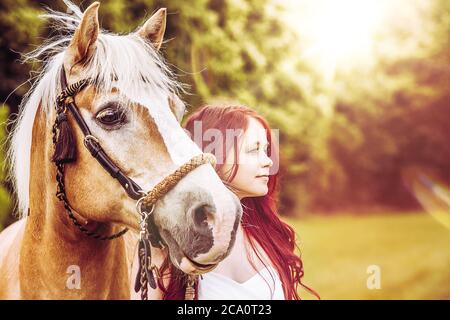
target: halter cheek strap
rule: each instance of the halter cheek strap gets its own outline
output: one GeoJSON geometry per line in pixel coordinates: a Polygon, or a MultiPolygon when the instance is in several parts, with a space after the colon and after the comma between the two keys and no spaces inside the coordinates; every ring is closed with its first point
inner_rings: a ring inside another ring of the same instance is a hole
{"type": "Polygon", "coordinates": [[[141,198],[143,194],[142,189],[138,184],[124,174],[107,155],[96,138],[92,134],[88,126],[81,115],[74,101],[74,96],[79,92],[87,85],[91,82],[89,79],[84,79],[68,86],[63,66],[61,72],[61,85],[63,90],[58,97],[58,105],[61,112],[66,108],[70,111],[82,132],[84,136],[84,144],[91,154],[102,166],[110,175],[118,181],[132,199],[137,200],[141,198]]]}

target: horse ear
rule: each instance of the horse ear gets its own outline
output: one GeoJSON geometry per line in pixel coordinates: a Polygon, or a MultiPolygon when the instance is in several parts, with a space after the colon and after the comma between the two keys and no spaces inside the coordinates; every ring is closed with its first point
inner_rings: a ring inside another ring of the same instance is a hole
{"type": "Polygon", "coordinates": [[[166,8],[161,8],[146,21],[143,26],[138,29],[137,34],[146,40],[149,40],[154,46],[158,50],[160,49],[163,39],[166,27],[166,18],[167,12],[166,8]]]}
{"type": "Polygon", "coordinates": [[[100,3],[98,2],[94,2],[86,9],[84,13],[80,24],[75,32],[73,37],[69,45],[67,53],[68,55],[69,65],[72,66],[79,62],[87,59],[92,55],[94,51],[96,46],[96,42],[99,32],[98,10],[100,3]]]}

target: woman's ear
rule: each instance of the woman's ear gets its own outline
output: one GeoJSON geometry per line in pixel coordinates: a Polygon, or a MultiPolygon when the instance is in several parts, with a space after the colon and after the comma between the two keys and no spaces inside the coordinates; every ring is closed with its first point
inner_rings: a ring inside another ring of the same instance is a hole
{"type": "Polygon", "coordinates": [[[161,46],[163,39],[165,31],[166,25],[166,8],[161,8],[147,20],[141,28],[137,32],[138,35],[146,40],[150,41],[157,50],[159,50],[161,46]]]}

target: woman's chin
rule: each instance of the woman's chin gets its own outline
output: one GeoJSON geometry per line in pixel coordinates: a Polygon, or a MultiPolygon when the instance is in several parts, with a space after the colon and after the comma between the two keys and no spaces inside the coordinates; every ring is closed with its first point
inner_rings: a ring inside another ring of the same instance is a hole
{"type": "Polygon", "coordinates": [[[260,197],[265,196],[268,192],[268,187],[266,186],[267,187],[262,187],[251,191],[248,193],[249,195],[245,197],[260,197]]]}

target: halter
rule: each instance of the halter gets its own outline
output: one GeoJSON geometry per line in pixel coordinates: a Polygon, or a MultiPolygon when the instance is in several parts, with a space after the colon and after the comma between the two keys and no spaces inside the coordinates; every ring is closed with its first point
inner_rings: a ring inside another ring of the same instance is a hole
{"type": "MultiPolygon", "coordinates": [[[[65,164],[75,161],[75,145],[72,132],[67,119],[67,109],[71,113],[84,136],[84,145],[90,153],[110,175],[118,181],[127,193],[129,197],[136,201],[136,209],[141,218],[138,252],[139,256],[139,269],[135,283],[135,292],[141,291],[141,299],[148,300],[148,283],[154,290],[157,284],[154,278],[154,270],[159,275],[157,267],[151,263],[151,245],[160,248],[164,248],[164,243],[154,223],[152,216],[156,202],[175,186],[180,180],[190,172],[201,165],[209,163],[214,167],[217,162],[213,154],[203,153],[194,157],[160,182],[150,191],[146,192],[135,182],[120,170],[105,152],[97,138],[91,132],[76,106],[74,98],[87,85],[95,82],[90,79],[84,79],[68,86],[64,68],[62,65],[60,74],[62,91],[57,97],[56,112],[56,119],[52,129],[55,152],[53,157],[57,170],[56,178],[58,186],[56,196],[62,201],[70,219],[83,233],[90,237],[100,240],[110,240],[120,237],[128,231],[127,227],[113,235],[105,236],[88,230],[78,221],[73,213],[66,195],[64,179],[64,172],[65,164]]],[[[185,298],[193,299],[195,295],[194,288],[196,277],[189,275],[185,298]]]]}

